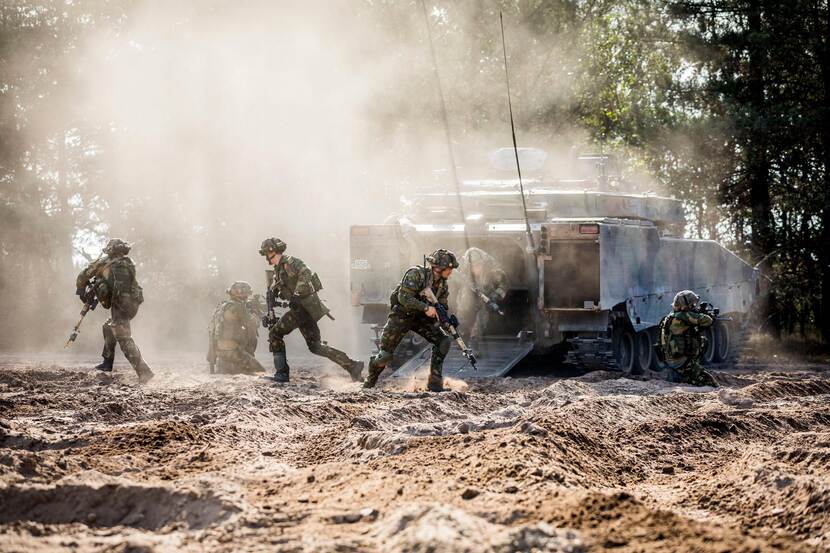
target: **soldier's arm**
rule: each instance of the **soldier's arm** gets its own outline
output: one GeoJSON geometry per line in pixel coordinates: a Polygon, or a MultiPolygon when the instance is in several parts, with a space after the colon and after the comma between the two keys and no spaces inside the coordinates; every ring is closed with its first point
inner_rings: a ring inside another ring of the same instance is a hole
{"type": "Polygon", "coordinates": [[[312,271],[307,267],[303,261],[297,258],[292,258],[292,269],[297,275],[297,284],[293,294],[302,297],[310,296],[314,291],[312,283],[312,271]]]}
{"type": "Polygon", "coordinates": [[[423,281],[420,269],[414,268],[406,272],[402,280],[398,294],[398,301],[403,308],[408,311],[425,311],[428,306],[425,302],[420,299],[418,295],[423,288],[423,281]]]}
{"type": "Polygon", "coordinates": [[[493,297],[496,301],[502,301],[506,297],[508,289],[508,281],[506,273],[499,268],[495,273],[493,297]]]}
{"type": "Polygon", "coordinates": [[[675,318],[680,320],[685,323],[692,326],[708,327],[713,324],[713,319],[708,315],[701,313],[690,311],[683,311],[675,314],[675,318]]]}

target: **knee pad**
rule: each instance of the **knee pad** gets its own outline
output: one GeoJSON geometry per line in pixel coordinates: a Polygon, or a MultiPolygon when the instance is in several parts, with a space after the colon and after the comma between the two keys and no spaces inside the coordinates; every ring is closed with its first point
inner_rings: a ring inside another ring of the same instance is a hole
{"type": "Polygon", "coordinates": [[[371,358],[370,365],[374,367],[385,367],[387,363],[393,359],[393,354],[381,349],[378,353],[371,358]]]}

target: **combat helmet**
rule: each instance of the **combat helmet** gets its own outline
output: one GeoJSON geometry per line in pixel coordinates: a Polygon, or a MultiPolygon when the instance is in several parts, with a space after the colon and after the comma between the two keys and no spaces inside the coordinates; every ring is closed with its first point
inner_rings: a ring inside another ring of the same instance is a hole
{"type": "Polygon", "coordinates": [[[700,305],[700,298],[696,293],[690,290],[683,290],[675,295],[672,306],[675,311],[685,311],[698,309],[700,305]]]}
{"type": "Polygon", "coordinates": [[[273,238],[268,238],[263,241],[259,250],[259,254],[265,256],[270,252],[274,252],[278,254],[282,254],[286,250],[287,246],[285,242],[280,239],[271,237],[273,238]]]}
{"type": "Polygon", "coordinates": [[[229,295],[234,296],[238,296],[243,295],[250,296],[253,291],[251,286],[248,282],[244,281],[235,281],[226,291],[229,295]]]}
{"type": "Polygon", "coordinates": [[[459,267],[458,261],[454,253],[445,249],[438,249],[428,256],[426,257],[426,261],[435,267],[443,269],[450,268],[454,269],[459,267]]]}
{"type": "Polygon", "coordinates": [[[113,256],[124,255],[128,254],[132,246],[126,242],[118,238],[114,238],[109,240],[103,250],[103,253],[109,256],[113,256]]]}
{"type": "Polygon", "coordinates": [[[492,258],[488,253],[481,249],[476,247],[471,247],[462,254],[462,259],[465,265],[469,267],[473,265],[483,263],[492,258]]]}

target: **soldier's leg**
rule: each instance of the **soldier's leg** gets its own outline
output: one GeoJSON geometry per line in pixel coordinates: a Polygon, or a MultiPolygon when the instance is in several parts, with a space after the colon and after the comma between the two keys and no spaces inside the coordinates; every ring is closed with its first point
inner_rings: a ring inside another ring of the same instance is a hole
{"type": "Polygon", "coordinates": [[[117,342],[121,350],[136,372],[140,383],[146,383],[153,377],[153,373],[143,360],[140,352],[131,335],[130,319],[126,317],[120,317],[114,312],[113,316],[111,328],[117,342]]]}
{"type": "Polygon", "coordinates": [[[696,386],[711,386],[716,387],[718,385],[712,375],[703,369],[699,362],[698,356],[693,356],[686,365],[682,369],[677,371],[684,382],[696,386]]]}
{"type": "Polygon", "coordinates": [[[104,323],[102,328],[104,340],[104,344],[102,352],[103,362],[95,367],[96,368],[109,373],[113,368],[116,342],[115,334],[112,329],[112,317],[104,323]]]}
{"type": "Polygon", "coordinates": [[[265,371],[264,367],[252,356],[244,351],[234,350],[218,352],[218,368],[220,373],[229,374],[252,374],[265,371]]]}
{"type": "Polygon", "coordinates": [[[452,340],[449,336],[445,335],[435,323],[433,319],[425,319],[411,329],[421,335],[433,345],[430,365],[430,372],[427,384],[427,390],[438,392],[443,390],[443,378],[442,373],[444,360],[449,350],[452,340]]]}
{"type": "Polygon", "coordinates": [[[351,378],[356,381],[360,379],[360,373],[363,367],[363,362],[357,361],[350,358],[346,353],[341,351],[322,342],[321,335],[318,324],[307,313],[303,312],[300,315],[300,320],[299,329],[302,334],[311,353],[324,357],[339,365],[350,374],[351,378]]]}
{"type": "Polygon", "coordinates": [[[273,355],[275,371],[274,380],[278,382],[289,382],[289,366],[287,362],[286,349],[284,339],[285,336],[298,327],[299,321],[295,310],[290,310],[279,318],[278,322],[269,329],[269,350],[273,355]]]}
{"type": "Polygon", "coordinates": [[[394,352],[399,344],[410,328],[409,321],[398,314],[393,312],[389,315],[381,336],[380,343],[380,351],[375,355],[370,358],[367,377],[364,382],[363,388],[371,388],[375,386],[380,375],[386,366],[393,358],[394,352]]]}

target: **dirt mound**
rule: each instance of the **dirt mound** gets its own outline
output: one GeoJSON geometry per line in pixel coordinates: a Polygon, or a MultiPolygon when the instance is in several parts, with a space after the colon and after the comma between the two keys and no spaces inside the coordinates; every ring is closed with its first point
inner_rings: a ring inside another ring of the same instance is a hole
{"type": "Polygon", "coordinates": [[[382,551],[403,551],[415,553],[430,553],[438,551],[448,551],[468,553],[515,553],[527,551],[577,553],[585,550],[576,532],[556,529],[544,523],[513,528],[501,526],[446,504],[408,505],[397,510],[378,523],[375,533],[382,551]]]}
{"type": "Polygon", "coordinates": [[[167,527],[197,529],[222,522],[238,512],[239,508],[210,494],[175,491],[162,487],[136,485],[120,481],[106,481],[92,475],[88,483],[68,483],[51,486],[10,486],[0,490],[0,523],[23,521],[32,521],[50,524],[82,523],[92,527],[128,526],[148,530],[157,530],[167,527]]]}

